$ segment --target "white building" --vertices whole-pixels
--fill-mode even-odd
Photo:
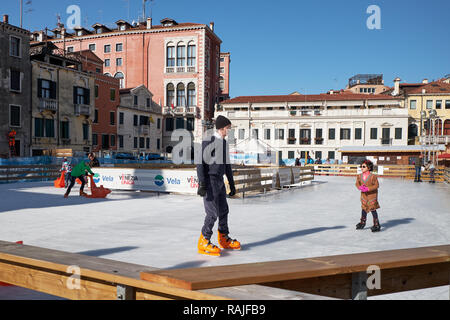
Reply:
[[[403,108],[403,99],[383,95],[355,94],[344,92],[336,92],[331,91],[327,94],[309,95],[256,96],[243,96],[223,101],[214,116],[222,115],[228,117],[232,123],[233,133],[230,140],[231,148],[246,139],[256,137],[272,147],[277,153],[277,159],[294,159],[300,156],[303,160],[309,155],[314,159],[321,158],[322,160],[331,159],[342,160],[339,148],[346,146],[403,146],[407,145],[408,125],[408,110]]]
[[[117,152],[130,152],[136,155],[145,155],[149,153],[162,153],[162,121],[163,117],[161,111],[161,107],[152,100],[153,96],[151,92],[143,85],[134,88],[120,89],[120,105],[118,108],[117,117],[118,145]]]

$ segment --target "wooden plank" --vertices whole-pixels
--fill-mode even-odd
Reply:
[[[449,281],[450,263],[440,263],[436,264],[387,269],[380,270],[380,289],[374,288],[368,290],[368,296],[374,296],[421,289],[448,285]],[[342,299],[351,299],[351,283],[352,277],[350,273],[319,277],[315,277],[307,279],[302,279],[264,283],[261,285],[278,288]]]
[[[181,288],[193,290],[250,284],[255,284],[287,280],[301,279],[315,277],[366,271],[369,265],[377,265],[382,269],[404,267],[445,262],[450,262],[450,245],[394,250],[324,257],[256,263],[200,268],[192,268],[176,270],[165,270],[145,272],[141,272],[141,279]]]
[[[258,190],[261,191],[265,189],[268,190],[272,189],[272,184],[262,184],[264,185],[259,185],[251,186],[243,188],[238,189],[237,188],[236,193],[241,193],[245,192]]]
[[[237,180],[233,181],[235,182],[235,185],[247,183],[260,182],[270,180],[274,179],[273,178],[272,176],[267,176],[269,177],[263,177],[247,179]]]
[[[149,268],[156,269],[147,266],[131,264],[112,260],[31,246],[15,244],[10,242],[0,241],[0,281],[14,284],[35,290],[55,294],[62,294],[61,296],[66,297],[64,290],[64,280],[71,275],[67,273],[69,266],[76,266],[80,268],[82,279],[89,280],[88,288],[95,287],[95,292],[105,290],[109,292],[107,287],[96,285],[106,283],[121,284],[153,292],[156,295],[160,295],[164,297],[195,299],[224,299],[222,297],[170,287],[141,280],[139,276],[141,271]],[[85,296],[87,297],[100,296],[105,293],[93,293]],[[115,285],[113,291],[115,296],[116,292]],[[69,299],[74,294],[69,293]],[[26,279],[21,278],[25,273]]]

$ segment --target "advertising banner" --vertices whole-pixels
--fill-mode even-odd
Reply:
[[[93,168],[94,176],[94,181],[97,186],[103,185],[103,187],[113,190],[141,190],[165,192],[172,192],[190,194],[196,194],[198,187],[198,180],[196,170],[152,169],[138,169],[116,168]]]

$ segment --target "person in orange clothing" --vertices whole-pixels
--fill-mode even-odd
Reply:
[[[373,218],[373,225],[371,228],[372,232],[377,232],[381,230],[377,211],[380,207],[378,200],[378,191],[379,185],[378,180],[376,176],[372,174],[373,168],[373,163],[369,160],[365,160],[361,165],[361,169],[362,173],[357,176],[356,182],[356,186],[361,192],[361,201],[362,213],[360,222],[356,225],[356,229],[364,229],[366,222],[367,212],[371,211]]]

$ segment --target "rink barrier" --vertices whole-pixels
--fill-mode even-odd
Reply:
[[[140,272],[149,268],[155,270],[156,268],[78,254],[13,243],[13,242],[0,241],[0,281],[25,288],[64,298],[76,300],[166,300],[182,299],[191,300],[209,300],[230,299],[218,295],[176,288],[146,281],[140,279]]]
[[[450,168],[445,168],[443,176],[444,180],[447,184],[450,184]]]
[[[0,182],[10,182],[24,180],[53,180],[59,177],[60,173],[59,170],[61,167],[61,165],[54,165],[45,164],[41,165],[0,165]]]
[[[233,175],[235,183],[237,196],[245,197],[246,194],[253,193],[265,193],[271,190],[280,190],[284,188],[297,187],[314,179],[314,176],[312,168],[306,167],[256,167],[252,168],[235,168],[233,171]]]
[[[141,278],[147,281],[189,290],[202,290],[254,284],[329,297],[333,298],[362,300],[372,296],[450,285],[450,245],[435,246],[340,255],[291,260],[276,261],[207,267],[165,270],[152,270],[141,272]]]
[[[342,164],[338,165],[332,164],[312,164],[305,167],[313,167],[315,175],[327,175],[350,176],[354,176],[360,173],[359,165],[349,164]],[[381,177],[394,177],[413,180],[415,175],[415,165],[380,165],[374,167],[374,173]],[[446,168],[442,166],[437,166],[435,172],[435,181],[440,182],[444,181],[444,175]],[[425,181],[431,180],[429,170],[421,171],[421,179]]]

